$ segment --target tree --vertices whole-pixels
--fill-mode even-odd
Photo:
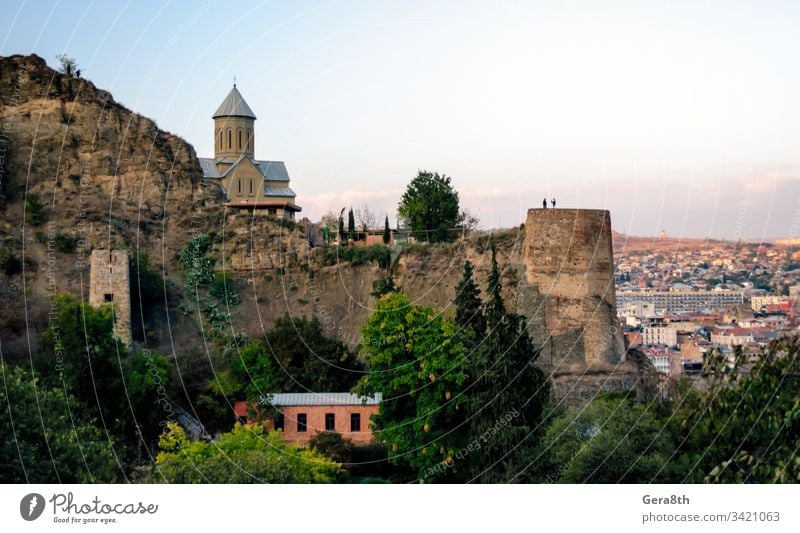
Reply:
[[[341,472],[341,466],[313,450],[302,450],[284,443],[277,432],[268,432],[260,425],[236,425],[231,432],[222,434],[212,442],[191,441],[177,424],[170,423],[159,441],[160,449],[151,476],[152,481],[172,483],[330,483],[335,481]]]
[[[324,336],[322,326],[318,318],[291,317],[287,314],[277,320],[273,327],[267,333],[265,341],[257,341],[243,348],[240,358],[233,363],[234,375],[242,384],[248,400],[255,401],[265,394],[279,392],[338,392],[350,390],[364,374],[364,366],[342,342]]]
[[[379,279],[373,282],[373,290],[370,295],[377,298],[379,298],[386,294],[394,292],[398,292],[400,288],[396,286],[393,279],[391,275]]]
[[[352,207],[348,210],[348,228],[349,236],[350,240],[356,240],[356,230],[354,214]]]
[[[450,241],[454,236],[452,229],[456,228],[460,220],[459,201],[458,193],[454,190],[449,177],[426,171],[419,171],[417,176],[411,181],[403,195],[398,208],[398,214],[418,239],[433,242]]]
[[[788,337],[773,342],[750,361],[738,348],[730,358],[717,350],[708,355],[705,362],[710,385],[705,395],[689,394],[689,401],[681,402],[682,410],[674,418],[681,422],[672,429],[681,435],[681,442],[673,460],[679,460],[683,467],[679,481],[698,482],[797,483],[800,479],[800,460],[796,454],[800,444],[800,345],[797,337]],[[741,377],[742,366],[746,363],[753,364],[750,372]]]
[[[0,361],[0,433],[5,436],[0,443],[0,483],[99,483],[115,481],[121,470],[114,453],[114,441],[98,428],[95,420],[88,416],[85,409],[75,397],[65,393],[63,388],[51,388],[21,368],[8,366]]]
[[[343,215],[345,208],[342,208],[338,220],[338,238],[340,244],[347,244],[347,234],[345,233]]]
[[[71,77],[76,75],[78,72],[77,64],[75,59],[64,54],[60,54],[55,56],[59,63],[59,67],[58,69],[61,73]]]
[[[383,236],[383,242],[386,246],[390,243],[391,239],[391,233],[388,220],[388,214],[385,218],[385,222]]]
[[[309,441],[308,448],[317,452],[335,462],[341,464],[350,463],[353,446],[352,442],[348,439],[344,439],[340,433],[331,431],[325,431],[315,434]]]
[[[319,222],[320,226],[327,227],[331,230],[337,228],[338,221],[338,217],[331,211],[329,211],[322,216]]]
[[[376,224],[376,218],[374,213],[370,210],[368,205],[365,202],[362,207],[356,210],[355,215],[358,225],[362,230],[365,234],[367,230],[375,228]]]
[[[532,447],[542,430],[545,406],[549,398],[550,384],[545,374],[535,364],[541,352],[533,346],[524,317],[507,311],[501,293],[502,288],[495,247],[492,242],[492,266],[487,290],[488,300],[485,310],[486,332],[480,345],[474,350],[469,359],[471,385],[467,404],[469,434],[474,438],[491,435],[482,446],[481,453],[470,455],[468,469],[469,480],[497,483],[511,481],[527,463],[528,449]],[[508,420],[499,431],[497,421]]]
[[[372,396],[376,393],[382,393],[384,398],[380,405],[379,414],[373,417],[373,429],[377,439],[387,446],[391,463],[408,468],[419,479],[436,479],[427,474],[452,458],[458,447],[456,424],[461,399],[458,393],[466,377],[463,367],[465,354],[455,324],[430,308],[411,305],[407,296],[402,293],[392,293],[382,296],[362,330],[363,341],[361,354],[369,363],[370,372],[361,379],[354,391],[361,395]]]
[[[471,262],[467,260],[464,264],[464,273],[462,279],[456,288],[456,295],[454,299],[454,303],[456,308],[455,319],[456,324],[476,339],[480,339],[485,332],[486,328],[480,297],[480,290],[475,283],[473,279],[473,266]]]
[[[600,396],[585,407],[571,409],[555,419],[548,428],[537,453],[531,455],[528,471],[517,480],[522,481],[532,479],[539,482],[588,483],[650,483],[657,480],[656,475],[666,465],[675,447],[671,432],[663,430],[667,420],[661,416],[655,404],[637,404],[635,392],[621,391]]]

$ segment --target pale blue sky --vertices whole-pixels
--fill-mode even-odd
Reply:
[[[285,160],[305,214],[315,220],[322,212],[368,201],[377,212],[393,214],[402,189],[419,167],[452,175],[464,203],[488,227],[519,224],[527,208],[541,205],[542,196],[557,196],[560,205],[611,209],[616,230],[649,236],[663,229],[673,235],[761,238],[797,233],[800,219],[800,4],[787,2],[378,2],[374,1],[240,2],[215,0],[194,2],[5,2],[0,27],[0,55],[37,52],[52,65],[56,54],[65,52],[77,59],[86,77],[113,93],[117,100],[191,142],[201,156],[212,155],[212,113],[230,89],[233,77],[256,115],[256,151],[258,158]]]

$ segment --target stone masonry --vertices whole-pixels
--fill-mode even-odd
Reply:
[[[527,216],[525,241],[522,253],[522,272],[518,294],[518,312],[528,317],[530,331],[535,343],[542,346],[541,364],[555,372],[581,372],[588,369],[614,369],[624,357],[624,346],[616,317],[610,213],[605,210],[567,209],[530,209]]]
[[[92,306],[113,305],[114,315],[114,334],[129,347],[132,341],[131,324],[131,307],[129,277],[129,267],[128,252],[124,250],[100,250],[94,249],[91,255],[91,264],[89,302]]]

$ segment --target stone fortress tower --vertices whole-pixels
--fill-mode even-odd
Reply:
[[[609,211],[580,209],[529,209],[525,228],[525,240],[522,252],[522,270],[518,300],[518,311],[529,318],[529,330],[536,343],[543,347],[539,362],[556,372],[581,372],[587,370],[611,370],[623,360],[624,345],[620,328],[616,320],[613,254]]]
[[[131,320],[131,307],[128,251],[124,250],[100,250],[96,249],[92,251],[90,262],[90,280],[89,303],[95,307],[103,305],[113,304],[114,314],[114,334],[129,347],[132,343]]]

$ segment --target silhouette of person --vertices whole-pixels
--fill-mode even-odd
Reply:
[[[548,199],[544,198],[542,203],[543,207],[543,209],[546,209],[547,207],[547,200]]]
[[[556,200],[554,197],[551,201],[552,207],[555,208],[556,206]]]

